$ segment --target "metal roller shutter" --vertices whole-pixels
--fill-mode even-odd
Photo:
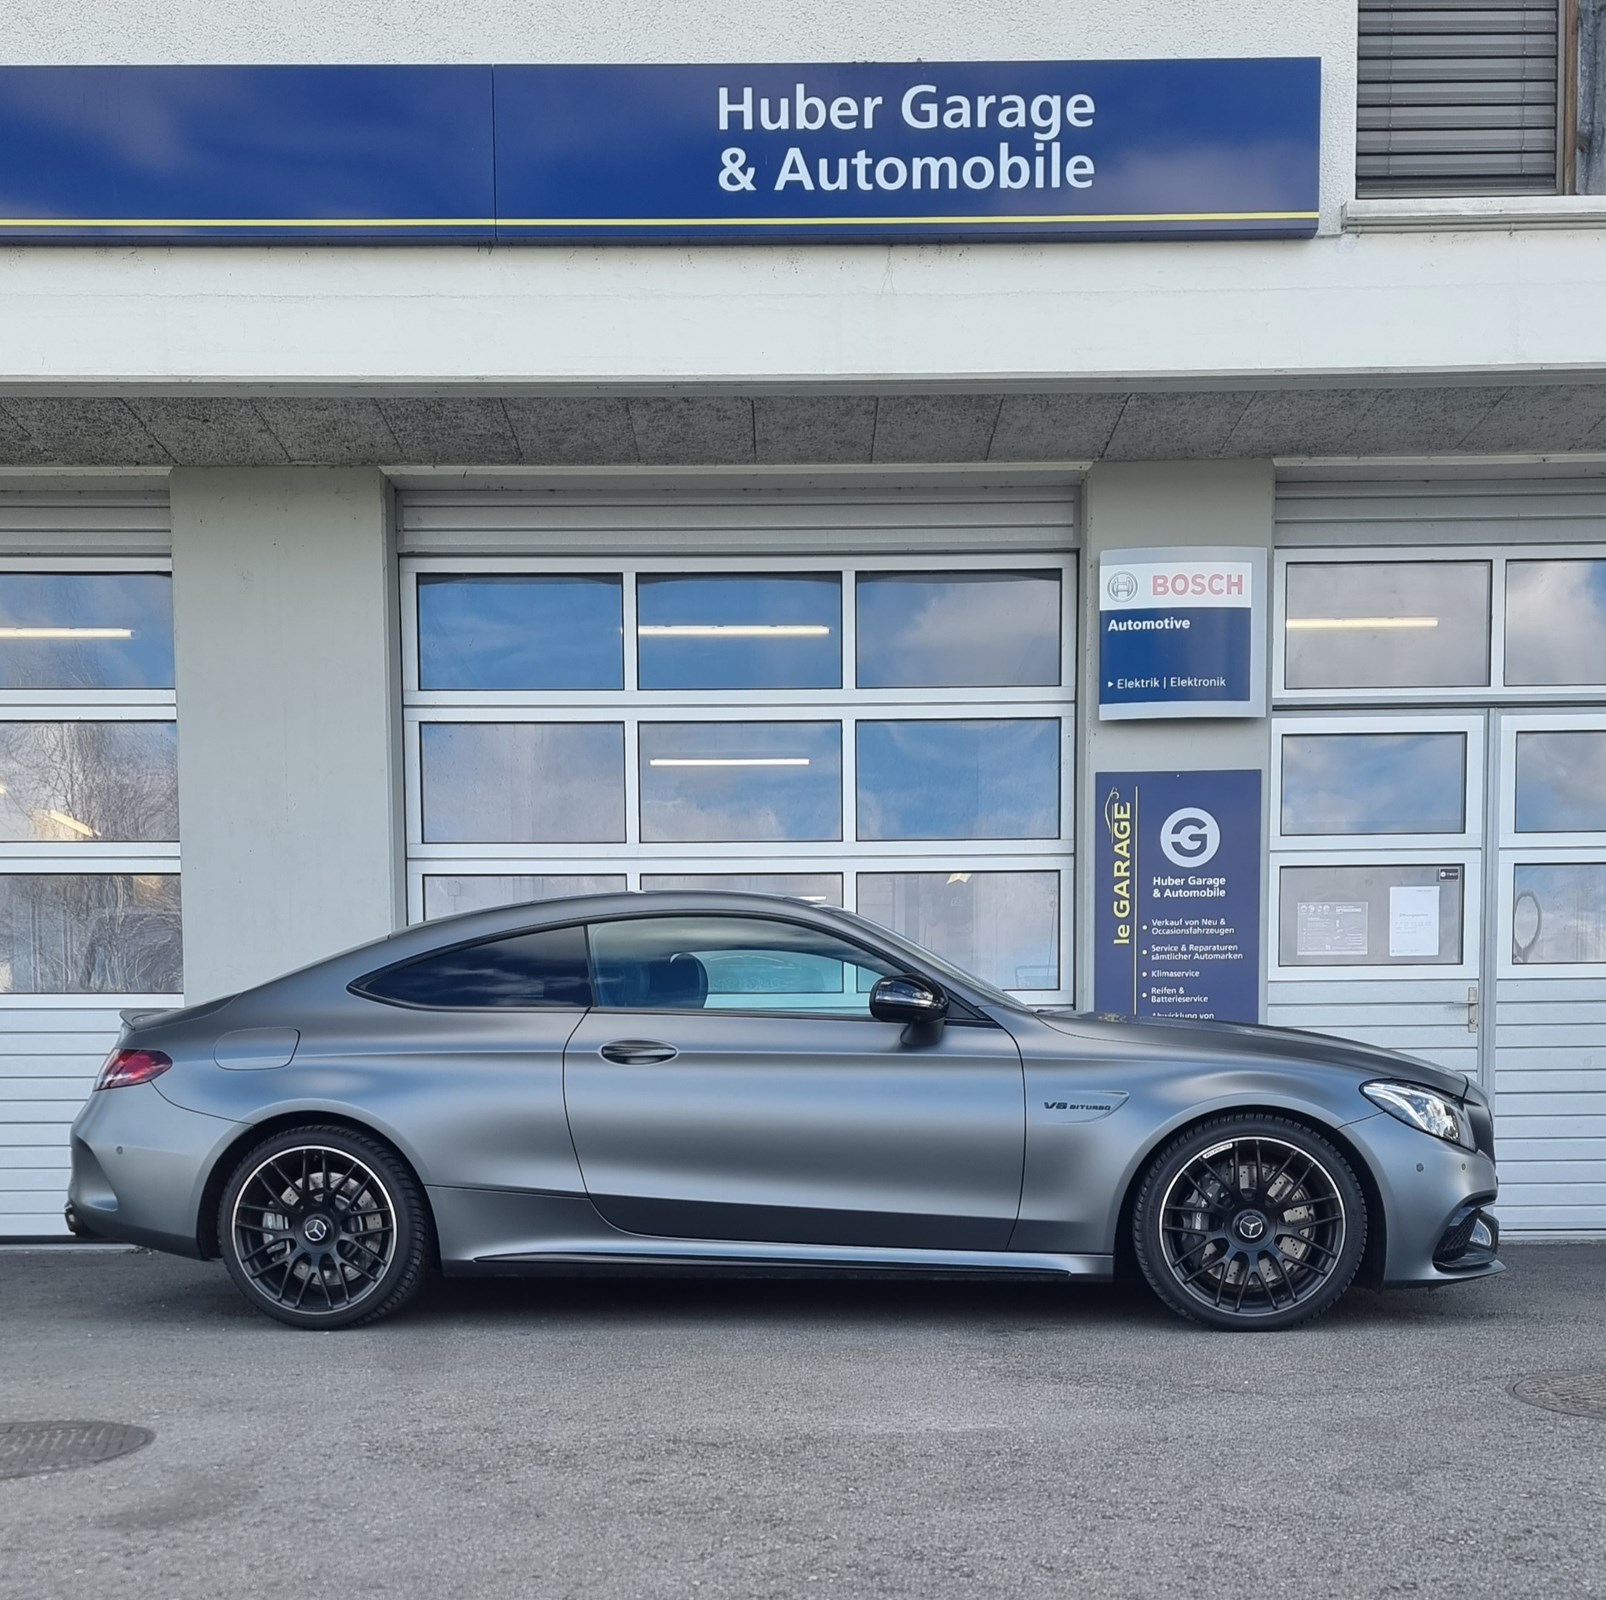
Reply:
[[[1560,5],[1554,0],[1360,0],[1357,189],[1361,197],[1488,195],[1556,192],[1558,184]]]

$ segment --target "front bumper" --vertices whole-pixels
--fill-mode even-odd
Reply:
[[[77,1235],[136,1244],[193,1257],[200,1255],[198,1224],[202,1195],[216,1159],[245,1125],[174,1106],[151,1083],[93,1092],[71,1128],[71,1171],[66,1212],[68,1229]]]

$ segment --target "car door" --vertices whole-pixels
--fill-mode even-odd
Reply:
[[[590,925],[597,1002],[568,1041],[563,1069],[570,1126],[588,1194],[608,1223],[630,1232],[675,1238],[901,1248],[1004,1249],[1018,1213],[1024,1136],[1024,1086],[1019,1052],[1009,1034],[977,1014],[916,1031],[871,1018],[868,1001],[873,982],[908,967],[800,920],[700,913],[632,917]]]

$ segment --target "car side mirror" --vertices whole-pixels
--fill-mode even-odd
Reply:
[[[869,997],[870,1014],[877,1020],[908,1025],[939,1023],[945,1018],[949,1007],[948,997],[942,990],[924,980],[909,976],[882,977],[874,986]]]

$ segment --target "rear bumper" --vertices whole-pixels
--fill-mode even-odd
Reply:
[[[198,1227],[200,1201],[215,1160],[245,1125],[175,1107],[151,1083],[93,1092],[74,1124],[70,1136],[71,1172],[66,1210],[67,1227],[77,1236],[124,1242],[194,1257],[199,1256]]]

